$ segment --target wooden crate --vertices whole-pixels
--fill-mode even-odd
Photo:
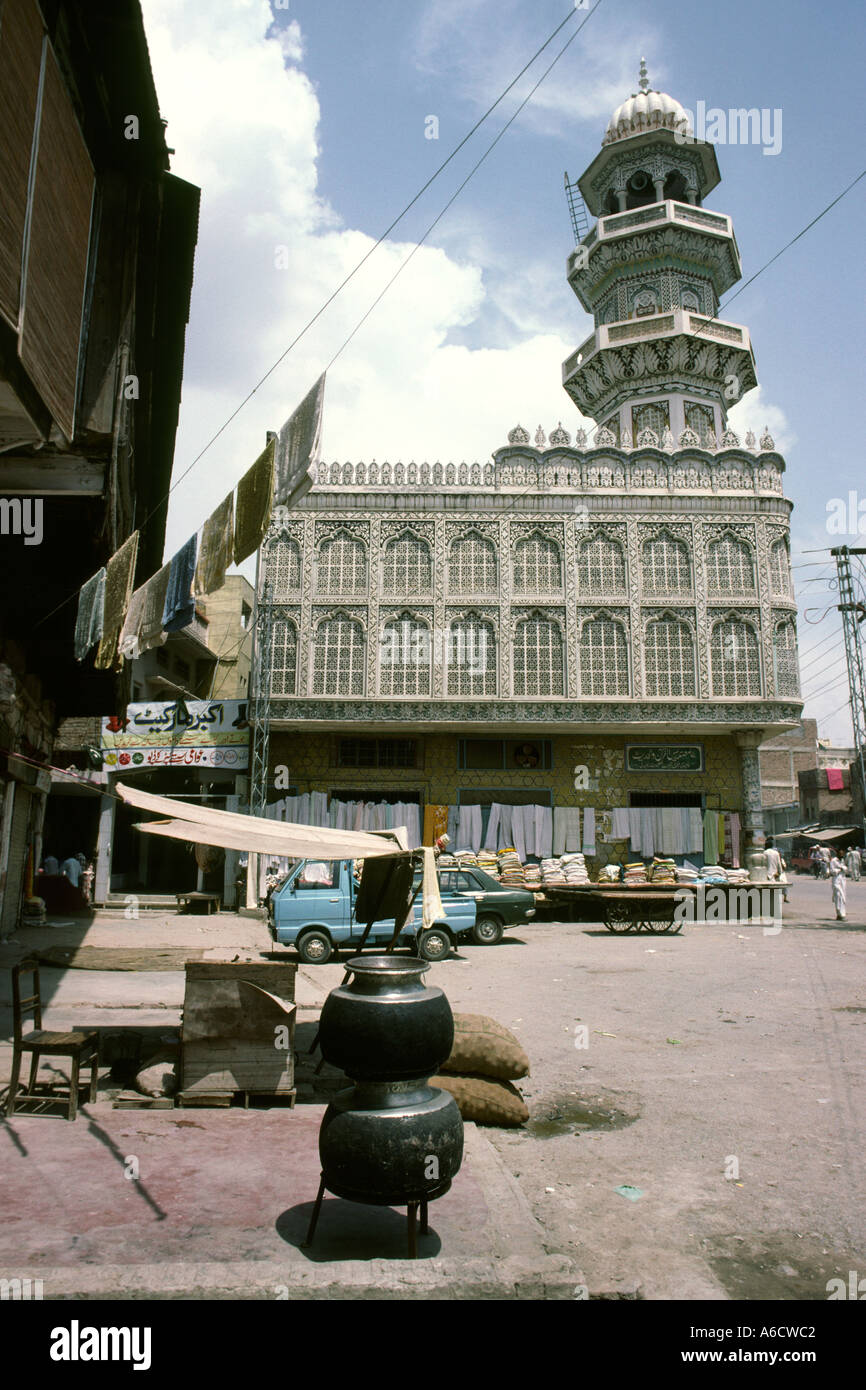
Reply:
[[[195,1094],[246,1092],[255,1094],[286,1095],[294,1092],[294,1040],[295,1020],[294,985],[297,966],[290,962],[256,963],[189,962],[186,967],[186,983],[181,1039],[181,1089],[186,1105]]]

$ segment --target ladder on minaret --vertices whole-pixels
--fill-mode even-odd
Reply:
[[[866,623],[866,605],[855,593],[850,557],[854,555],[861,557],[866,556],[866,548],[853,549],[843,546],[831,550],[831,555],[835,558],[840,602],[837,606],[842,616],[855,751],[855,759],[852,765],[852,780],[855,775],[859,778],[862,803],[863,827],[866,831],[866,675],[861,624]]]
[[[589,217],[587,208],[579,189],[578,184],[570,182],[567,170],[564,174],[564,185],[576,244],[581,243],[589,231]]]

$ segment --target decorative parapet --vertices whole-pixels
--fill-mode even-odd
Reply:
[[[627,432],[618,447],[612,432],[602,427],[595,431],[594,447],[582,428],[577,431],[573,447],[560,423],[549,435],[548,446],[540,450],[528,443],[528,432],[520,427],[510,432],[509,442],[484,463],[349,463],[319,464],[316,491],[360,489],[371,492],[414,489],[439,493],[520,489],[543,492],[614,493],[649,490],[655,493],[731,493],[782,496],[785,464],[766,428],[758,443],[750,430],[742,446],[737,433],[727,428],[719,440],[708,434],[702,440],[694,430],[684,429],[676,442],[668,429],[660,438],[651,430],[641,431],[633,447]]]

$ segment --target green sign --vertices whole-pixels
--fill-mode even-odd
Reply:
[[[630,772],[703,772],[704,766],[702,745],[665,745],[629,745],[626,750],[626,770]]]

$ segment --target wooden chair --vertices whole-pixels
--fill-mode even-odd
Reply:
[[[98,1032],[56,1032],[43,1030],[38,961],[25,959],[12,969],[13,1021],[13,1061],[5,1114],[7,1118],[17,1111],[46,1114],[47,1097],[36,1092],[35,1088],[40,1056],[47,1055],[67,1056],[71,1058],[71,1076],[66,1119],[75,1120],[77,1113],[80,1063],[89,1061],[91,1069],[89,1098],[92,1103],[97,1097],[98,1047]],[[28,1088],[18,1096],[19,1078],[23,1053],[32,1053]],[[32,993],[25,995],[21,993],[21,975],[33,975]],[[24,1017],[33,1014],[34,1029],[24,1036],[22,1025]]]

